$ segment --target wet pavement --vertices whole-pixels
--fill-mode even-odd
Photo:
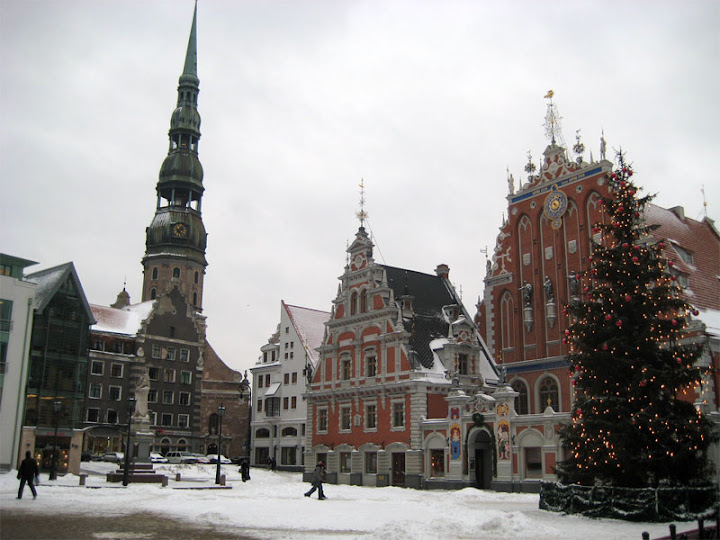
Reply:
[[[50,515],[46,513],[37,513],[28,508],[18,509],[0,508],[0,540],[45,540],[49,539],[66,540],[166,540],[208,538],[215,540],[252,540],[257,537],[244,535],[242,530],[225,527],[202,526],[149,513],[136,513],[95,516],[84,514],[72,514]]]

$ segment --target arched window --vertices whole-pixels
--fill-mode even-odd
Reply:
[[[173,278],[179,278],[180,276],[180,270],[178,267],[174,267],[176,268],[173,268]]]
[[[269,429],[265,428],[261,428],[256,431],[256,437],[257,439],[264,438],[268,438],[270,437],[270,433]]]
[[[151,299],[155,299],[157,295],[157,291],[156,288],[152,288],[150,292],[150,297]]]
[[[208,431],[210,435],[213,435],[218,433],[218,424],[219,422],[217,413],[212,413],[209,417]]]
[[[287,427],[283,429],[281,433],[283,437],[292,437],[297,436],[297,429],[293,427]]]
[[[195,284],[198,284],[199,282],[199,272],[195,270],[194,279]]]
[[[559,411],[559,396],[557,382],[551,377],[545,377],[541,382],[539,388],[539,396],[540,400],[539,407],[541,412],[548,406],[552,407],[556,412]]]
[[[168,438],[164,438],[161,440],[160,447],[160,451],[163,455],[167,454],[170,450],[170,441]]]
[[[351,295],[350,302],[350,314],[354,316],[357,312],[357,292],[354,291]]]
[[[153,267],[152,272],[152,279],[154,280],[158,279],[158,269],[157,267]]]
[[[184,439],[179,439],[177,444],[178,450],[179,451],[186,451],[187,449],[187,441]]]
[[[367,312],[367,290],[363,289],[360,294],[360,312],[363,313]]]
[[[193,294],[193,305],[196,306],[197,306],[197,296],[198,296],[196,292],[194,293]]]
[[[528,392],[526,384],[520,380],[514,380],[511,386],[513,390],[519,393],[515,400],[515,410],[518,415],[525,415],[529,413]]]

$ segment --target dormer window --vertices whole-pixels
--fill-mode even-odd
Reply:
[[[677,253],[684,262],[688,264],[694,264],[694,254],[681,247],[677,244],[673,243],[673,247]]]

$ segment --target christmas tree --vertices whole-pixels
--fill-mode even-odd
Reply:
[[[560,432],[568,458],[557,467],[560,481],[567,484],[622,486],[626,487],[696,485],[709,482],[711,470],[707,452],[711,439],[711,423],[683,395],[684,391],[694,393],[703,373],[695,364],[702,352],[702,345],[687,339],[688,320],[696,311],[683,298],[671,270],[672,264],[663,254],[664,242],[655,240],[650,234],[658,227],[644,223],[644,209],[653,196],[640,197],[632,178],[633,172],[620,153],[618,168],[608,177],[610,196],[603,201],[608,222],[596,225],[593,231],[601,240],[595,243],[587,270],[582,274],[582,296],[573,300],[567,308],[572,323],[564,338],[570,347],[569,361],[576,398],[572,413],[572,422]]]

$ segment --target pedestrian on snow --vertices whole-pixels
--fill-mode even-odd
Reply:
[[[245,482],[251,479],[250,476],[249,469],[250,471],[250,464],[248,459],[247,458],[243,458],[241,462],[240,473],[241,471],[242,481]]]
[[[271,471],[274,471],[276,468],[276,461],[273,457],[269,457],[267,461],[268,464]]]
[[[22,499],[22,496],[24,489],[26,482],[33,494],[33,500],[38,496],[34,484],[34,480],[39,474],[39,470],[36,462],[34,458],[32,458],[30,451],[26,451],[26,457],[21,463],[17,477],[20,481],[17,499]]]
[[[320,461],[315,468],[313,472],[312,482],[312,486],[310,490],[305,493],[305,497],[310,497],[314,493],[317,488],[318,491],[318,500],[325,500],[326,498],[324,494],[322,483],[325,479],[326,476],[325,471],[325,466],[324,462]]]

